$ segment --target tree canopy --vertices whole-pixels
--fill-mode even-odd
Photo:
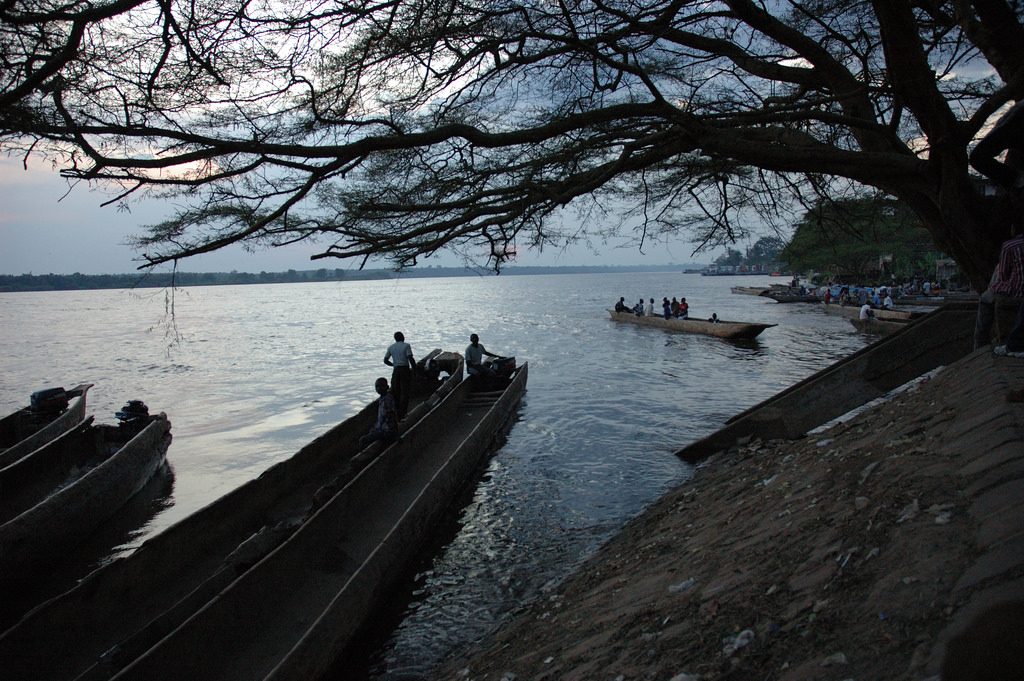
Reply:
[[[822,196],[850,197],[870,188],[898,198],[918,214],[940,248],[955,257],[976,285],[983,285],[1009,228],[991,217],[1005,198],[986,196],[969,171],[968,150],[987,125],[1024,91],[1024,0],[723,0],[572,0],[567,2],[492,0],[189,0],[10,0],[0,4],[0,145],[7,151],[53,157],[68,178],[119,185],[118,202],[147,191],[177,195],[180,212],[137,238],[144,265],[166,262],[238,242],[254,247],[312,240],[322,245],[321,257],[387,257],[400,267],[447,248],[498,267],[522,248],[542,248],[630,233],[639,245],[683,232],[699,247],[736,242],[755,224],[781,225]]]
[[[782,257],[793,271],[812,271],[838,276],[848,283],[868,282],[880,272],[905,278],[917,274],[934,275],[925,268],[937,255],[929,233],[924,228],[919,218],[903,203],[879,196],[835,202],[821,202],[806,213],[797,226],[792,238],[783,251]]]

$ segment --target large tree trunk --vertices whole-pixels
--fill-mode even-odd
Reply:
[[[906,202],[919,214],[939,249],[955,259],[975,290],[984,291],[987,286],[1002,243],[1010,236],[1009,223],[1000,217],[1006,214],[1009,203],[1008,199],[982,196],[974,189],[962,181],[945,184],[936,194],[908,193],[894,190],[895,195]]]

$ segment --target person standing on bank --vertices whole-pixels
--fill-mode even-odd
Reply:
[[[470,336],[470,344],[465,351],[465,358],[468,374],[489,377],[493,377],[496,373],[492,367],[481,364],[484,355],[495,358],[500,357],[487,351],[483,345],[479,343],[479,336],[475,333]]]
[[[974,345],[975,349],[988,345],[991,338],[991,330],[994,322],[996,303],[1001,300],[1024,298],[1024,236],[1021,232],[1020,223],[1024,218],[1015,215],[1011,220],[1011,238],[1002,244],[998,263],[988,287],[980,296],[975,328]]]
[[[1021,217],[1024,200],[1024,101],[1017,101],[999,120],[986,136],[975,146],[969,157],[971,166],[990,179],[999,191],[1008,195],[1011,208],[1011,236],[1019,239],[1021,234]],[[994,290],[991,283],[989,287],[982,295],[979,305],[975,334],[975,349],[990,342],[991,328],[995,313],[993,303],[985,304],[986,295],[992,298],[1013,288],[1011,284],[1003,284]],[[1005,345],[995,346],[994,353],[1021,356],[1024,351],[1024,282],[1018,282],[1016,293],[1022,299]],[[994,276],[1004,280],[1011,278],[999,273],[1004,264],[1004,260],[1012,260],[1015,255],[1006,251],[1013,248],[1014,238],[1010,238],[1001,248],[999,265]],[[1018,277],[1024,278],[1024,263],[1018,263]],[[1021,252],[1019,246],[1016,250],[1016,259],[1021,260]]]
[[[395,342],[389,346],[384,358],[384,363],[393,367],[391,390],[394,396],[398,420],[403,420],[407,412],[412,385],[412,374],[415,363],[411,346],[405,342],[404,334],[399,331],[394,334]]]
[[[370,432],[360,438],[359,443],[360,451],[375,441],[383,441],[385,446],[389,445],[398,439],[398,417],[394,398],[389,391],[389,386],[386,378],[380,376],[375,383],[375,389],[380,396],[378,403],[378,417]]]

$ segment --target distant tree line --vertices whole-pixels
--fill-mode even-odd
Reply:
[[[769,272],[779,271],[786,268],[782,262],[781,255],[787,243],[778,236],[770,235],[759,238],[754,244],[747,248],[745,253],[730,247],[714,261],[717,266],[736,267]]]
[[[100,289],[122,289],[316,282],[374,280],[397,278],[428,278],[493,275],[492,270],[466,267],[428,267],[407,269],[400,272],[388,269],[347,270],[322,268],[317,270],[251,273],[234,271],[226,273],[192,273],[188,272],[166,273],[153,272],[145,273],[90,275],[80,274],[0,275],[0,292],[56,291]],[[504,276],[543,274],[578,274],[618,272],[678,271],[681,266],[671,264],[647,266],[562,266],[549,267],[539,266],[511,267],[502,271]]]
[[[906,279],[918,276],[928,277],[935,274],[937,262],[945,258],[919,217],[904,203],[879,193],[870,196],[843,200],[822,200],[814,204],[793,227],[793,234],[788,241],[773,235],[760,238],[744,252],[732,247],[714,261],[717,266],[741,270],[778,271],[789,273],[812,273],[843,281],[870,281],[893,278]],[[956,277],[958,285],[968,283],[960,272]]]
[[[0,292],[46,291],[70,290],[154,288],[198,286],[309,282],[389,278],[389,272],[382,270],[366,270],[353,273],[343,269],[323,269],[299,271],[293,269],[283,272],[269,272],[263,271],[258,274],[234,271],[225,273],[161,272],[89,275],[79,273],[69,274],[44,274],[0,275]]]

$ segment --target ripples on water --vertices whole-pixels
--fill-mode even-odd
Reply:
[[[172,418],[174,439],[168,457],[174,471],[173,501],[124,547],[124,551],[283,459],[373,398],[373,379],[390,371],[381,361],[394,330],[402,329],[419,357],[436,347],[461,351],[475,331],[489,350],[530,362],[530,383],[516,423],[459,515],[437,539],[440,546],[409,586],[413,600],[399,604],[398,626],[362,665],[371,679],[427,671],[452,651],[487,633],[513,607],[558,580],[628,520],[692,472],[671,452],[715,430],[728,418],[865,345],[846,319],[826,316],[815,305],[780,305],[763,298],[729,294],[729,286],[767,284],[768,278],[657,274],[555,275],[198,288],[176,293],[174,326],[164,314],[164,293],[97,292],[0,294],[0,408],[5,413],[27,402],[28,395],[39,387],[94,382],[89,411],[108,423],[126,399],[139,398]],[[610,322],[605,311],[621,295],[628,299],[686,295],[694,316],[777,323],[756,341],[732,342]]]

